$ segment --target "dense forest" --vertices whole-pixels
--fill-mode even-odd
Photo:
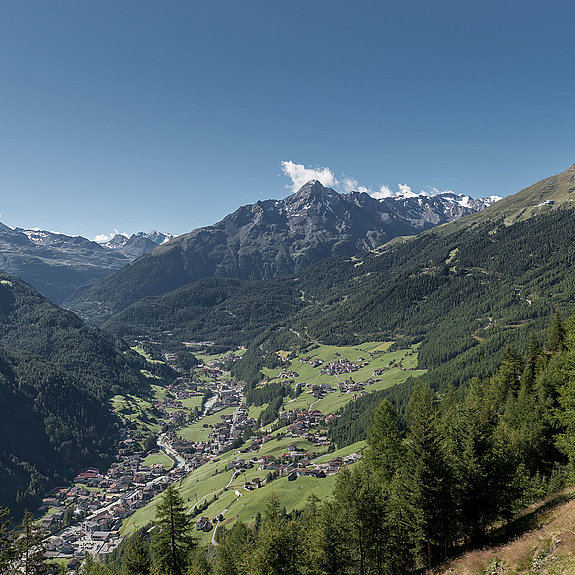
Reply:
[[[529,503],[561,489],[575,478],[575,390],[572,367],[575,361],[575,318],[565,322],[556,314],[546,334],[532,334],[523,355],[507,347],[496,371],[491,377],[473,378],[464,389],[450,388],[438,395],[423,382],[414,386],[403,421],[390,402],[384,399],[373,412],[367,437],[368,446],[361,462],[340,471],[331,497],[322,503],[312,496],[303,510],[286,513],[275,494],[269,498],[266,508],[253,525],[238,524],[218,531],[217,546],[208,549],[197,546],[191,537],[192,528],[181,499],[173,486],[164,494],[155,521],[157,529],[136,534],[106,566],[88,559],[83,574],[160,575],[305,575],[396,575],[412,573],[434,566],[465,549],[488,544],[493,536],[504,533],[511,519]],[[3,545],[10,550],[10,538]]]
[[[165,348],[175,348],[181,341],[215,341],[218,349],[226,349],[236,346],[247,346],[267,327],[280,324],[305,306],[297,287],[291,282],[271,281],[253,282],[230,279],[204,279],[174,291],[164,296],[144,298],[118,314],[104,324],[102,328],[126,337],[145,336],[156,338],[163,332],[169,332],[169,336],[161,335]]]
[[[154,370],[162,377],[174,377],[163,364],[148,365],[141,356],[130,350],[126,343],[114,336],[88,327],[75,315],[52,304],[29,286],[14,278],[2,275],[0,279],[0,433],[2,440],[0,451],[0,504],[9,505],[18,516],[25,507],[34,508],[42,494],[57,483],[67,484],[72,476],[86,466],[104,465],[114,453],[114,445],[119,433],[117,423],[109,408],[108,399],[115,393],[128,391],[145,395],[149,388],[148,381],[140,371],[144,368]]]

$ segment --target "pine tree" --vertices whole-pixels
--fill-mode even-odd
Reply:
[[[154,571],[159,575],[183,575],[189,565],[191,556],[195,543],[191,530],[190,520],[186,514],[183,500],[174,486],[170,485],[165,491],[161,500],[157,507],[155,521],[156,529],[152,537],[151,554]]]
[[[85,558],[80,571],[81,575],[113,575],[112,571],[106,566],[94,560],[90,554],[87,554]]]
[[[548,338],[546,347],[548,351],[555,352],[560,352],[566,350],[566,331],[561,313],[556,312],[549,327],[548,334]]]
[[[187,575],[210,575],[212,572],[210,561],[208,560],[207,549],[204,547],[200,547],[195,549],[196,550]]]
[[[481,540],[488,525],[497,515],[510,479],[506,474],[500,451],[494,437],[495,420],[490,409],[486,404],[485,397],[489,382],[485,380],[481,381],[476,379],[472,382],[464,399],[456,405],[449,418],[450,426],[444,426],[450,466],[454,471],[456,489],[454,491],[458,520],[459,535],[470,541]]]
[[[413,510],[411,530],[416,534],[416,552],[427,566],[431,566],[443,557],[452,538],[455,523],[453,515],[454,509],[452,478],[447,459],[444,453],[433,393],[426,386],[419,384],[414,390],[408,406],[408,413],[411,423],[410,431],[406,447],[405,468],[403,477],[406,482],[404,494],[407,498],[406,504]]]
[[[214,567],[214,571],[215,575],[239,575],[244,554],[252,547],[254,537],[253,532],[242,523],[236,523],[229,532],[222,528],[222,533],[216,551],[216,561]]]
[[[389,401],[385,400],[380,403],[374,414],[368,431],[367,440],[368,446],[365,457],[366,464],[382,484],[389,484],[397,468],[398,461],[402,452],[402,439],[399,427],[399,421],[397,413]]]
[[[268,500],[260,529],[257,536],[254,548],[245,559],[249,566],[247,571],[248,575],[299,575],[303,557],[300,546],[300,533],[296,522],[287,518],[280,506],[279,498],[272,492]]]
[[[347,543],[347,550],[350,558],[355,565],[355,571],[361,575],[373,572],[382,574],[387,557],[387,548],[389,537],[389,532],[386,519],[385,494],[368,467],[364,465],[358,465],[351,468],[344,468],[338,475],[333,495],[337,513],[336,520],[340,526],[344,539]]]
[[[122,557],[121,575],[149,575],[151,572],[151,562],[148,543],[141,535],[137,535],[128,545],[124,554]]]
[[[17,533],[15,554],[16,552],[16,558],[15,562],[16,568],[16,572],[20,572],[24,575],[44,575],[47,570],[45,556],[45,550],[44,538],[39,529],[34,525],[34,521],[32,513],[26,510],[21,524]]]

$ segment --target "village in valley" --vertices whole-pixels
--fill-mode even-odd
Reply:
[[[220,523],[242,515],[237,509],[240,499],[243,507],[250,494],[275,481],[287,487],[302,477],[309,481],[332,479],[342,466],[358,462],[364,444],[336,452],[329,438],[329,426],[338,407],[380,386],[386,371],[397,376],[415,367],[416,350],[390,353],[383,347],[356,358],[306,356],[285,361],[285,367],[267,375],[268,380],[288,385],[294,392],[287,398],[272,424],[262,425],[258,418],[265,406],[246,406],[243,385],[233,380],[226,368],[239,357],[231,354],[207,358],[192,374],[183,374],[169,387],[153,386],[154,397],[145,399],[120,396],[114,398],[113,407],[119,418],[119,447],[116,459],[106,471],[91,467],[77,474],[72,485],[55,489],[44,497],[39,523],[46,536],[48,555],[73,571],[87,554],[101,558],[113,552],[127,534],[137,528],[150,527],[153,521],[149,504],[171,484],[176,483],[184,494],[190,518],[194,520],[199,533],[215,532]],[[164,362],[173,364],[174,354],[164,353]],[[310,369],[318,376],[303,382]],[[305,499],[306,489],[299,496]]]

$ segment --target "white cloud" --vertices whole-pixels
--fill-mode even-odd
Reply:
[[[111,233],[107,234],[98,234],[92,239],[97,243],[98,243],[102,244],[108,242],[116,235],[121,233],[116,229],[114,229]],[[120,234],[126,237],[129,237],[129,234],[128,234],[124,232]]]
[[[347,192],[348,193],[352,191],[356,191],[357,190],[359,185],[357,181],[353,178],[347,178],[342,181],[342,183],[343,187],[346,193]]]
[[[308,168],[301,164],[297,164],[291,161],[281,161],[283,173],[292,180],[292,184],[289,186],[292,192],[296,192],[305,184],[311,180],[319,180],[325,187],[334,187],[339,183],[331,169],[326,167]]]
[[[283,173],[290,178],[292,183],[288,187],[292,192],[296,192],[304,185],[311,180],[319,180],[324,186],[334,188],[346,193],[354,191],[366,193],[379,200],[386,198],[395,198],[399,197],[416,198],[420,196],[432,196],[443,193],[454,193],[450,190],[440,190],[434,187],[427,186],[418,193],[413,191],[412,187],[404,183],[398,185],[397,191],[392,190],[390,186],[386,185],[381,185],[378,191],[366,186],[360,185],[357,179],[350,177],[342,177],[339,181],[336,177],[334,171],[327,167],[319,167],[311,168],[301,164],[297,164],[292,161],[282,161],[281,164]]]
[[[394,197],[395,193],[386,185],[382,185],[378,191],[371,192],[372,197],[376,199],[381,199],[385,198]]]
[[[362,193],[366,193],[372,195],[373,191],[368,187],[360,185],[356,179],[352,178],[345,178],[341,183],[345,192],[350,193],[348,192],[356,191]]]

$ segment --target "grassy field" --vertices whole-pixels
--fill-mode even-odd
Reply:
[[[332,459],[336,457],[344,457],[353,453],[361,453],[365,448],[368,442],[364,441],[360,441],[328,454],[321,456],[314,460],[314,463],[327,463]]]
[[[235,408],[231,407],[205,417],[200,420],[178,430],[178,435],[182,438],[187,440],[196,442],[201,441],[203,442],[209,439],[208,435],[211,432],[212,426],[221,421],[221,416],[227,414],[233,414]]]
[[[356,347],[320,346],[310,352],[303,354],[303,357],[322,359],[326,364],[344,358],[357,363],[369,362],[368,366],[359,368],[356,372],[334,376],[320,373],[321,369],[299,361],[299,357],[294,358],[280,370],[264,369],[265,374],[270,381],[281,381],[277,377],[281,371],[294,371],[298,374],[293,383],[328,384],[336,389],[339,382],[349,378],[359,383],[372,378],[381,380],[365,387],[365,391],[372,392],[391,387],[412,376],[421,375],[425,370],[417,370],[417,345],[409,349],[391,352],[387,351],[392,343],[368,342]],[[342,393],[338,390],[327,394],[318,401],[305,389],[295,400],[286,400],[283,407],[284,411],[293,411],[297,409],[317,409],[324,414],[333,413],[354,399],[353,394]],[[384,374],[373,377],[374,370],[386,368]]]
[[[251,405],[248,410],[248,415],[249,417],[257,420],[260,414],[267,408],[268,404],[267,403],[260,406],[257,406]]]
[[[234,471],[226,469],[227,463],[237,457],[236,452],[229,452],[209,462],[192,472],[182,481],[176,485],[188,510],[192,508],[197,501],[202,501],[204,497],[220,491],[226,486]],[[147,525],[153,521],[160,496],[155,498],[145,507],[139,509],[124,522],[121,529],[122,533],[130,533],[139,528]]]
[[[143,357],[150,363],[165,363],[164,361],[158,360],[153,359],[150,354],[145,351],[141,346],[134,346],[136,347],[131,347],[131,349],[139,354]]]
[[[216,494],[219,498],[201,513],[211,518],[219,514],[231,502],[228,493],[237,490],[243,493],[246,499],[242,499],[242,508],[248,500],[257,495],[260,502],[262,494],[269,493],[265,487],[251,492],[243,489],[243,485],[257,477],[263,479],[266,475],[265,470],[259,470],[256,466],[241,473],[234,479],[227,490],[220,494],[228,484],[233,474],[233,470],[226,469],[229,462],[238,458],[247,460],[253,457],[260,458],[265,455],[279,456],[288,452],[288,445],[294,443],[303,451],[314,451],[314,444],[299,438],[284,437],[278,440],[273,439],[262,446],[259,451],[241,454],[237,451],[231,451],[212,460],[192,472],[181,482],[177,486],[180,493],[188,510],[192,508],[197,502],[203,502],[206,497],[209,501]],[[152,522],[154,518],[158,498],[156,498],[144,508],[138,510],[123,523],[122,532],[129,533]],[[310,492],[307,488],[308,484],[316,486],[317,496],[322,497],[328,494],[323,487],[322,481],[326,481],[326,485],[330,484],[330,478],[319,480],[312,478],[300,478],[296,481],[305,480],[297,485],[302,488],[297,490],[297,497],[305,499]],[[250,505],[241,516],[252,517],[246,513],[251,513],[257,506]],[[288,482],[284,490],[298,482]],[[279,480],[275,480],[273,484],[283,485]],[[290,498],[285,494],[286,502]],[[313,479],[312,484],[308,481]]]
[[[192,396],[192,397],[180,400],[184,408],[188,409],[193,411],[195,407],[200,407],[202,403],[202,396]]]
[[[111,400],[112,408],[132,422],[136,423],[139,434],[146,434],[150,432],[155,433],[159,433],[161,425],[152,411],[152,405],[148,400],[131,395],[116,395]]]
[[[146,466],[150,466],[156,464],[161,464],[166,470],[170,470],[174,465],[174,461],[169,457],[162,451],[148,455],[141,463]]]
[[[139,371],[147,378],[150,379],[155,379],[160,380],[163,379],[159,376],[153,374],[149,371],[143,369]]]

